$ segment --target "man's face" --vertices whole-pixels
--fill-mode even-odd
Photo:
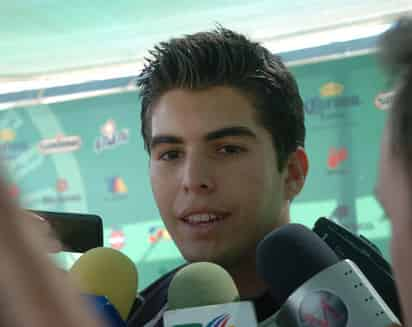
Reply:
[[[152,130],[150,168],[151,181],[154,194],[161,215],[168,230],[185,259],[189,261],[213,261],[225,266],[235,264],[254,254],[257,242],[266,234],[278,226],[288,222],[287,214],[281,214],[286,205],[290,193],[287,189],[287,168],[280,174],[277,164],[277,159],[270,133],[256,122],[254,109],[248,99],[236,90],[226,87],[215,87],[200,91],[194,91],[178,89],[165,93],[154,105],[151,124]]]

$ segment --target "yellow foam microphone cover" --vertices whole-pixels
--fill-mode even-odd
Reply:
[[[138,273],[134,262],[121,252],[110,248],[102,247],[97,247],[86,252],[74,263],[69,272],[71,276],[79,286],[82,293],[97,295],[102,296],[106,296],[112,305],[116,308],[123,320],[126,320],[137,294],[138,280]]]

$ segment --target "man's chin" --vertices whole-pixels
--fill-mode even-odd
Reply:
[[[206,255],[183,255],[184,259],[188,262],[190,263],[203,262],[212,262],[218,264],[218,263],[215,257],[214,256]]]
[[[187,255],[189,254],[183,255],[183,256],[186,261],[190,263],[203,262],[209,262],[217,264],[226,269],[232,266],[233,262],[226,257],[225,256],[217,255],[217,253],[212,253],[214,254],[205,254]]]
[[[216,252],[212,252],[196,251],[198,252],[192,251],[181,251],[181,253],[183,257],[186,261],[190,263],[201,262],[212,262],[218,264],[221,262],[220,257]]]

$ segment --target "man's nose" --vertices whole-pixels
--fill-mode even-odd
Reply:
[[[187,157],[183,169],[183,173],[182,182],[183,190],[187,193],[191,192],[201,194],[206,194],[214,191],[216,187],[213,175],[213,165],[206,157],[193,155]]]

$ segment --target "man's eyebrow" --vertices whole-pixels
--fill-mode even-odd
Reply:
[[[253,131],[246,127],[240,126],[233,126],[231,127],[227,127],[223,128],[207,133],[205,137],[206,141],[211,141],[222,138],[226,137],[235,136],[245,136],[253,138],[257,138],[256,134]],[[160,134],[153,137],[150,143],[150,149],[154,149],[157,146],[163,144],[183,144],[184,142],[183,138],[177,136],[164,134],[164,135]]]
[[[245,136],[253,138],[257,138],[256,134],[250,129],[246,127],[240,126],[234,126],[232,127],[227,127],[223,128],[207,133],[206,137],[204,138],[208,141],[210,141],[226,137],[235,136]]]
[[[161,144],[183,144],[183,139],[180,137],[175,136],[171,135],[157,135],[153,137],[150,143],[150,149],[152,149]]]

